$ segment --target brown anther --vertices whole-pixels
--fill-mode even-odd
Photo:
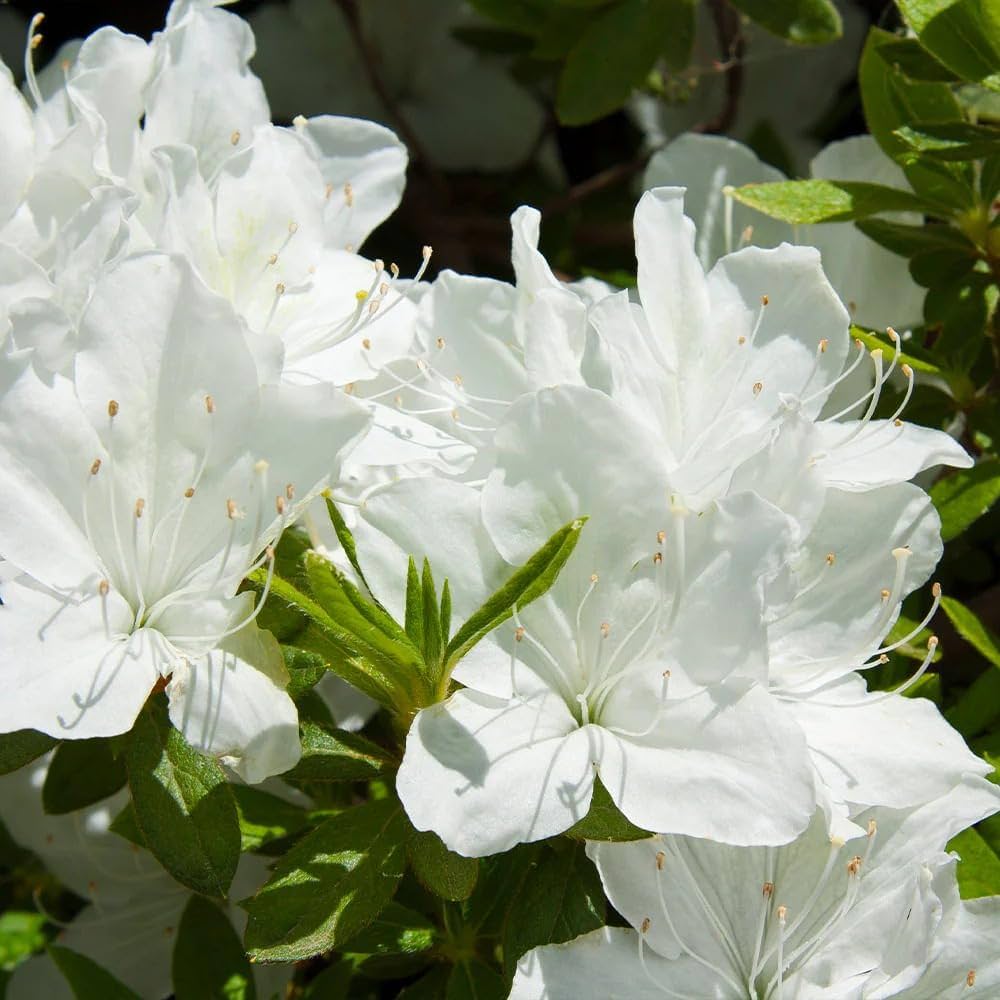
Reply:
[[[143,498],[137,498],[134,507],[134,514],[137,519],[142,518],[146,502]]]
[[[240,130],[234,130],[231,135],[230,138],[231,145],[235,146],[239,143],[241,136]]]
[[[769,303],[769,296],[765,294],[761,296],[761,305],[766,307]]]
[[[120,408],[119,403],[113,399],[108,401],[107,410],[109,417],[114,418],[118,413]]]
[[[230,498],[226,502],[227,515],[230,520],[235,519],[238,515],[238,507],[236,501]]]
[[[744,336],[739,336],[737,340],[738,345],[741,346],[746,343],[746,337]]]
[[[438,349],[442,349],[445,347],[446,343],[445,339],[442,337],[438,337],[436,340],[436,345]]]
[[[293,501],[295,494],[295,489],[294,484],[289,482],[285,487],[285,496],[288,501]]]
[[[966,986],[970,988],[974,986],[976,981],[976,969],[970,969],[967,974],[965,980]]]
[[[662,563],[663,558],[661,552],[656,552],[653,556],[654,565],[658,565]]]
[[[765,899],[769,899],[772,897],[775,887],[773,882],[768,881],[763,884],[762,889],[762,895]]]
[[[856,348],[862,348],[864,345],[860,338],[855,338],[854,340],[854,344]]]
[[[324,192],[324,198],[328,200],[333,191],[335,186],[331,183],[325,183]]]
[[[822,338],[819,343],[819,351],[821,354],[826,352],[828,347],[829,342],[827,338]]]
[[[167,926],[164,930],[164,934],[167,938],[172,937],[175,929],[171,926]]]
[[[891,595],[891,590],[884,588],[880,590],[880,597],[882,601],[887,601]]]
[[[92,463],[90,467],[90,476],[96,476],[100,470],[102,465],[102,461],[100,458],[96,458]]]
[[[940,582],[935,582],[932,586],[931,590],[932,596],[936,598],[941,596],[942,590]]]
[[[40,45],[44,37],[40,34],[35,34],[31,39],[30,46],[32,50],[37,49]]]
[[[286,504],[284,496],[278,495],[275,499],[275,505],[276,511],[279,516],[283,516],[285,512]]]
[[[343,189],[346,204],[349,207],[353,207],[354,197],[353,188],[350,182],[345,182]]]
[[[403,397],[399,394],[394,395],[394,401],[396,405],[401,407],[403,404]]]
[[[522,625],[516,628],[514,633],[515,641],[519,642],[523,640],[525,633],[525,629]]]
[[[651,924],[651,921],[649,917],[644,917],[641,923],[640,928],[641,933],[644,935],[648,932]]]
[[[899,342],[900,338],[896,330],[890,326],[886,328],[886,333],[890,339],[894,344]]]
[[[665,851],[658,851],[655,856],[655,861],[656,867],[658,871],[662,871],[664,869],[665,861]]]
[[[906,378],[908,379],[913,377],[913,372],[912,367],[905,363],[901,365],[901,370]]]
[[[834,565],[835,561],[835,553],[831,552],[826,555],[825,559],[826,565],[830,566]]]
[[[110,582],[106,579],[102,579],[99,584],[98,589],[101,597],[105,597],[109,593],[110,587]]]
[[[763,389],[763,383],[759,381],[753,384],[752,390],[754,397],[759,396]]]
[[[379,285],[379,293],[381,297],[386,296],[389,290],[389,284],[384,282]]]
[[[891,660],[888,656],[882,653],[879,657],[877,662],[881,665],[887,664]]]
[[[782,905],[777,908],[776,913],[780,924],[784,925],[787,915],[787,906]]]
[[[369,350],[371,347],[371,342],[369,338],[364,338],[362,341],[362,346],[365,350]]]
[[[893,421],[894,426],[899,427],[903,426],[903,421],[899,418],[895,418]]]
[[[190,487],[185,490],[183,494],[185,498],[189,499],[193,497],[195,493],[194,487]]]
[[[590,581],[592,584],[596,584],[600,578],[596,572],[591,574]]]
[[[463,387],[463,380],[460,374],[456,374],[453,379],[454,384],[459,388]]]
[[[345,385],[343,391],[348,395],[353,395],[355,388],[355,383],[351,382]]]
[[[846,867],[848,876],[851,877],[856,877],[859,873],[862,866],[862,858],[856,854],[848,863]]]
[[[285,294],[286,288],[285,284],[279,281],[275,286],[275,294],[278,296]]]
[[[607,638],[610,633],[610,623],[606,622],[602,622],[600,626],[600,630],[602,638]]]
[[[214,398],[210,395],[206,395],[204,398],[204,402],[207,414],[213,414],[215,411],[215,405]]]
[[[374,315],[380,307],[380,300],[376,299],[369,303],[368,311],[369,315]]]
[[[656,535],[656,539],[659,544],[663,544],[666,539],[666,534],[664,530],[659,530]]]
[[[853,316],[857,311],[857,303],[853,300],[849,300],[847,304],[849,311]]]

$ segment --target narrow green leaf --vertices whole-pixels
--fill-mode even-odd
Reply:
[[[581,517],[560,528],[529,560],[466,621],[451,640],[445,652],[445,666],[447,671],[487,634],[512,616],[514,608],[521,609],[548,591],[565,563],[573,552],[587,518]]]
[[[217,906],[205,898],[196,895],[191,897],[182,914],[172,960],[172,975],[175,1000],[256,1000],[256,992],[252,970],[231,921]]]
[[[903,72],[908,78],[915,81],[952,83],[958,81],[960,77],[937,60],[922,46],[916,38],[894,38],[884,41],[879,47],[879,54],[884,61]]]
[[[70,986],[76,1000],[142,1000],[139,996],[104,969],[88,957],[64,947],[49,945],[48,953]]]
[[[504,970],[511,976],[518,959],[530,949],[540,945],[564,942],[603,925],[605,921],[605,900],[599,876],[592,862],[587,858],[584,846],[563,841],[555,843],[542,854],[530,878],[523,882],[507,913],[502,936]]]
[[[832,42],[841,37],[843,32],[842,20],[834,4],[827,0],[730,0],[736,8],[769,31],[796,44],[807,45],[818,45]]]
[[[653,835],[648,831],[642,830],[626,818],[614,803],[600,778],[595,780],[591,805],[586,817],[579,821],[566,832],[568,836],[581,840],[625,842],[648,838]]]
[[[124,760],[113,753],[110,739],[93,739],[64,741],[58,747],[48,768],[42,791],[42,800],[45,811],[50,814],[64,814],[84,808],[113,794],[125,785],[127,778]]]
[[[422,569],[421,584],[425,663],[433,670],[439,665],[443,646],[441,639],[440,615],[437,594],[432,571],[428,560],[425,556]]]
[[[195,751],[170,724],[163,700],[157,699],[141,712],[132,731],[125,758],[136,821],[146,844],[167,871],[182,884],[206,895],[224,897],[233,878],[239,858],[240,832],[238,816],[231,788],[218,762]]]
[[[960,535],[980,517],[987,513],[1000,497],[1000,460],[994,458],[981,461],[971,469],[959,470],[939,480],[931,489],[930,496],[941,518],[942,526],[942,539],[946,542]]]
[[[363,584],[371,594],[371,589],[368,584],[358,560],[356,545],[353,535],[333,500],[328,495],[325,499],[328,512],[338,539],[352,567]]]
[[[671,28],[675,5],[668,0],[618,0],[620,1],[593,15],[588,26],[569,53],[558,83],[556,111],[561,123],[568,125],[580,125],[607,115],[622,106],[635,87],[641,84],[662,52],[665,40]]]
[[[1000,153],[1000,129],[989,126],[956,121],[940,123],[919,123],[902,126],[894,130],[894,134],[915,151],[943,160],[966,161],[985,158]]]
[[[966,254],[969,258],[969,268],[973,266],[977,253],[975,245],[958,230],[950,226],[938,223],[919,226],[900,223],[878,218],[867,218],[856,221],[855,226],[867,236],[890,251],[906,257],[929,250],[941,249]]]
[[[810,224],[856,220],[882,212],[899,211],[930,211],[931,207],[910,192],[867,182],[841,181],[812,179],[751,184],[727,190],[739,201],[774,218],[794,224]]]
[[[373,922],[350,939],[347,949],[351,954],[378,955],[411,955],[425,953],[435,945],[437,932],[434,924],[423,914],[394,902],[389,902]]]
[[[281,648],[284,662],[289,674],[289,682],[285,692],[294,700],[313,688],[327,672],[326,659],[320,654],[284,644]]]
[[[363,804],[330,818],[296,844],[277,863],[271,879],[250,899],[241,904],[249,913],[245,945],[256,961],[297,961],[344,945],[351,937],[373,921],[393,897],[405,867],[405,839],[410,827],[398,803],[388,798]]]
[[[860,340],[869,350],[882,349],[886,357],[891,356],[895,348],[888,338],[881,337],[860,327],[852,326],[850,330],[852,337]],[[908,364],[916,371],[943,378],[947,378],[947,373],[926,358],[902,351],[899,356],[899,362]]]
[[[479,867],[478,859],[464,857],[449,850],[433,831],[417,832],[408,843],[408,855],[413,872],[424,887],[441,898],[453,901],[465,900],[472,894],[477,882]]]
[[[238,813],[241,839],[241,853],[257,851],[274,841],[282,839],[300,831],[307,825],[309,817],[307,810],[259,788],[233,784],[232,789]]]
[[[988,669],[981,673],[955,703],[945,713],[946,720],[968,740],[978,736],[991,728],[1000,718],[1000,671]]]
[[[410,556],[407,571],[407,580],[405,600],[405,610],[404,629],[415,647],[422,652],[425,646],[423,600],[421,582],[414,559]]]
[[[452,603],[450,587],[447,577],[443,584],[441,596],[440,611],[440,621],[442,641],[442,646],[446,648],[450,637],[452,610]]]
[[[302,757],[293,769],[282,776],[287,780],[301,782],[369,781],[391,772],[397,766],[388,753],[376,744],[359,735],[303,719],[300,723],[300,735],[302,746]]]
[[[968,899],[1000,894],[1000,859],[975,828],[970,828],[957,835],[947,846],[947,850],[957,852],[962,857],[956,868],[956,872],[961,898]]]
[[[953,598],[942,597],[941,606],[959,634],[989,662],[995,667],[1000,668],[1000,639],[991,632],[971,610]]]
[[[24,729],[0,735],[0,775],[5,775],[21,768],[51,750],[56,745],[57,740],[43,733],[30,729]]]
[[[898,0],[898,5],[909,26],[915,31],[920,42],[935,58],[965,79],[1000,91],[1000,13],[996,12],[996,0]]]

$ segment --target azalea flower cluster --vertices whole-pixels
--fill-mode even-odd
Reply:
[[[921,635],[939,605],[940,520],[914,476],[934,467],[972,465],[957,441],[905,419],[915,373],[893,352],[870,351],[850,337],[849,292],[824,273],[837,251],[789,244],[739,247],[723,208],[723,239],[698,235],[689,215],[708,213],[679,186],[651,186],[635,208],[637,290],[559,281],[538,249],[540,215],[523,207],[512,216],[514,284],[450,272],[422,281],[432,250],[417,248],[407,267],[358,254],[364,239],[399,203],[407,151],[389,130],[363,120],[320,116],[276,127],[249,61],[255,47],[246,23],[207,0],[177,0],[150,43],[104,27],[38,75],[31,58],[38,17],[26,46],[27,98],[0,74],[0,494],[5,697],[0,704],[0,731],[35,729],[63,740],[127,734],[150,695],[165,688],[171,722],[190,744],[253,784],[287,771],[300,757],[297,716],[279,643],[256,623],[274,580],[278,539],[298,523],[313,545],[400,621],[406,613],[406,559],[427,560],[449,584],[454,616],[466,619],[563,525],[586,517],[575,548],[550,589],[477,644],[455,668],[451,693],[414,715],[395,786],[410,822],[462,856],[483,857],[566,832],[607,801],[632,843],[591,842],[589,850],[610,901],[629,923],[522,957],[512,996],[784,997],[993,996],[1000,985],[998,900],[960,902],[947,840],[1000,806],[989,772],[929,701],[905,697],[936,656],[933,636],[915,673],[896,690],[869,691],[864,672]],[[926,619],[889,639],[904,599],[925,587]],[[345,550],[320,494],[346,510],[358,556]],[[676,147],[657,181],[702,183]],[[902,404],[887,417],[874,416],[887,384],[903,386]],[[240,586],[251,572],[265,579],[259,593]],[[861,384],[843,404],[833,394]]]

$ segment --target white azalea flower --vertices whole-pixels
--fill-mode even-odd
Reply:
[[[0,495],[8,512],[0,529],[0,552],[22,575],[4,586],[2,611],[10,656],[6,668],[12,694],[0,709],[0,730],[32,727],[66,739],[125,733],[159,678],[168,679],[171,719],[193,745],[222,758],[251,782],[284,770],[297,759],[296,711],[283,690],[286,678],[277,642],[253,624],[260,602],[251,594],[234,593],[250,568],[273,563],[272,541],[336,469],[340,455],[366,428],[366,411],[330,386],[299,388],[263,385],[240,322],[227,303],[204,288],[181,259],[158,253],[130,257],[100,281],[81,322],[74,382],[57,375],[46,385],[25,361],[6,360],[0,402]]]
[[[627,844],[591,844],[588,850],[597,865],[610,901],[636,930],[603,928],[566,945],[540,947],[521,959],[510,997],[520,1000],[598,995],[613,997],[712,997],[721,1000],[835,1000],[853,1000],[895,997],[990,996],[1000,983],[1000,962],[983,937],[998,931],[996,898],[971,907],[959,901],[952,858],[941,853],[947,840],[965,826],[995,811],[1000,803],[996,788],[978,778],[959,786],[941,800],[909,814],[876,808],[857,817],[866,832],[847,842],[829,835],[820,813],[797,841],[784,847],[732,848],[705,840],[668,836]]]
[[[793,226],[771,218],[724,195],[724,187],[786,180],[781,172],[759,160],[750,148],[722,136],[683,134],[652,156],[643,178],[643,187],[685,186],[685,212],[697,225],[696,251],[706,270],[725,254],[746,243],[772,248],[783,242],[819,248],[824,272],[856,322],[875,330],[893,326],[905,330],[922,323],[924,290],[911,279],[906,259],[879,246],[848,223]],[[812,159],[809,170],[810,177],[850,181],[865,181],[909,191],[909,186],[900,168],[882,151],[871,136],[863,135],[831,143]],[[920,217],[909,212],[886,216],[902,223],[920,224]]]
[[[47,815],[42,808],[41,793],[51,757],[47,755],[31,765],[0,779],[0,817],[15,841],[36,854],[58,881],[90,904],[65,925],[51,916],[49,920],[61,928],[56,943],[88,957],[143,997],[163,997],[171,994],[171,958],[182,913],[193,894],[174,881],[148,852],[110,831],[110,824],[128,803],[128,793],[124,790],[82,810],[66,815]],[[73,992],[53,961],[45,955],[34,957],[16,968],[7,985],[7,1000],[27,1000],[43,996],[59,1000],[72,1000]],[[254,892],[266,876],[264,859],[243,855],[233,881],[232,896],[236,899]],[[286,965],[254,968],[258,989],[268,998],[288,981],[291,969]],[[229,904],[225,910],[239,933],[246,918],[236,906]]]
[[[694,831],[728,842],[784,842],[800,831],[813,807],[814,795],[804,743],[751,679],[730,677],[737,664],[764,674],[764,636],[758,579],[773,571],[784,543],[784,518],[749,494],[723,501],[700,517],[669,505],[670,484],[643,429],[595,390],[568,387],[531,394],[516,403],[498,433],[499,467],[485,487],[481,522],[477,492],[458,485],[405,482],[369,497],[361,516],[397,542],[394,556],[385,560],[401,577],[407,554],[430,557],[438,576],[448,576],[459,617],[459,594],[475,606],[560,525],[583,513],[590,516],[576,549],[549,594],[517,613],[513,623],[455,674],[467,687],[415,717],[396,787],[415,827],[435,830],[452,849],[468,855],[489,854],[561,832],[587,814],[596,774],[626,816],[642,827]],[[392,572],[386,568],[368,579],[377,594]],[[567,449],[569,427],[586,448]],[[378,547],[361,533],[359,551],[374,552]],[[721,601],[730,611],[724,622],[717,613]],[[419,512],[444,511],[431,519]],[[730,754],[739,745],[739,763]]]

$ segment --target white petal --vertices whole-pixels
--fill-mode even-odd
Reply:
[[[588,813],[593,782],[591,727],[579,729],[559,697],[546,693],[528,702],[506,701],[463,689],[448,700],[419,712],[408,734],[405,755],[397,777],[397,791],[412,823],[419,830],[433,829],[450,849],[467,856],[483,856],[503,852],[519,843],[542,839],[564,831]]]
[[[0,150],[0,227],[4,224],[14,212],[24,195],[33,171],[35,138],[30,109],[14,84],[10,71],[0,62],[0,118],[4,123],[4,141]]]

